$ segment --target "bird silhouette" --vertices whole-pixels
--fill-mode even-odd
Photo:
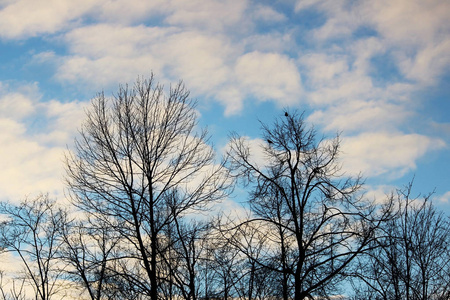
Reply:
[[[285,114],[285,117],[287,117],[289,116],[288,112],[285,112],[284,116]]]
[[[273,142],[269,139],[267,139],[267,141],[269,144],[273,144]]]

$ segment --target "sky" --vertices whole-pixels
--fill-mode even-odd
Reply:
[[[140,76],[148,76],[153,72],[157,80],[167,86],[182,80],[197,102],[201,125],[208,127],[217,150],[225,149],[231,130],[258,141],[261,121],[270,124],[287,109],[303,111],[308,122],[314,125],[320,135],[331,137],[340,132],[342,140],[341,159],[346,175],[361,173],[366,179],[367,195],[380,199],[391,190],[405,185],[414,178],[414,195],[434,192],[434,203],[450,215],[450,9],[450,2],[446,0],[300,0],[296,1],[198,0],[0,0],[0,200],[18,201],[41,192],[64,198],[63,154],[70,149],[91,98],[103,90],[108,95],[117,91],[120,84],[132,83]]]

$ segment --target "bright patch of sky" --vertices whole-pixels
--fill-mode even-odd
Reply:
[[[287,108],[305,111],[308,119],[320,132],[330,136],[341,131],[344,168],[351,174],[361,171],[367,179],[367,189],[378,195],[405,184],[415,176],[415,191],[425,193],[435,190],[435,203],[450,213],[450,174],[450,21],[450,2],[446,0],[399,0],[395,1],[307,0],[290,1],[210,0],[155,1],[137,0],[0,0],[0,168],[0,199],[18,200],[29,194],[49,192],[63,198],[62,164],[63,152],[71,144],[84,115],[83,109],[95,94],[103,90],[108,94],[116,91],[119,84],[131,83],[140,75],[148,76],[152,70],[159,81],[168,85],[182,79],[194,98],[198,99],[201,125],[208,125],[217,150],[224,148],[231,130],[254,139],[259,137],[259,120],[270,123]]]

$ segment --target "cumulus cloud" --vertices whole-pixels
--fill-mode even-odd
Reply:
[[[71,144],[73,138],[77,133],[85,117],[85,109],[88,104],[87,102],[73,101],[64,103],[56,100],[50,100],[39,104],[39,108],[43,117],[45,118],[45,130],[42,130],[35,136],[37,141],[47,147],[62,147]]]
[[[138,24],[147,19],[157,17],[167,11],[169,7],[170,1],[164,0],[154,0],[150,1],[144,0],[116,0],[112,1],[106,0],[95,0],[96,5],[89,13],[89,17],[99,20],[101,22],[127,25],[132,24]]]
[[[237,82],[247,90],[251,95],[255,96],[260,100],[275,100],[282,105],[292,105],[298,103],[302,95],[302,87],[300,74],[293,60],[286,56],[275,53],[263,53],[256,51],[245,54],[238,59],[235,69]]]
[[[367,132],[356,136],[343,138],[342,147],[342,154],[343,166],[346,171],[352,174],[356,174],[360,172],[369,177],[373,176],[388,175],[391,179],[400,177],[408,171],[416,169],[416,160],[429,151],[442,149],[445,145],[444,141],[438,138],[433,138],[417,134],[409,134],[378,132]]]
[[[223,1],[215,0],[188,0],[174,1],[170,1],[169,7],[170,11],[164,21],[171,25],[184,26],[191,28],[201,29],[207,31],[222,31],[228,28],[232,28],[239,24],[243,21],[244,13],[249,3],[247,0],[227,0]]]
[[[440,76],[445,73],[450,65],[450,38],[439,43],[427,46],[419,50],[415,56],[408,56],[403,53],[401,54],[397,54],[398,62],[400,70],[404,73],[407,78],[415,80],[425,85],[432,85],[439,80]]]
[[[20,0],[16,1],[7,1],[4,5],[0,5],[0,37],[8,39],[20,39],[37,36],[41,34],[51,34],[75,28],[81,24],[87,19],[103,22],[127,25],[132,24],[139,24],[144,20],[161,14],[170,11],[169,1],[154,0],[156,1],[134,0],[132,2],[125,0],[117,0],[113,1],[105,0],[81,0],[77,1],[65,0]]]
[[[33,113],[35,110],[35,104],[40,97],[38,89],[37,83],[19,86],[15,88],[12,87],[8,84],[0,82],[0,117],[3,118],[18,119],[22,119]]]
[[[371,1],[367,0],[362,2],[358,8],[365,15],[365,21],[374,26],[378,32],[392,43],[408,47],[419,44],[425,44],[438,41],[447,36],[450,30],[450,25],[448,21],[448,17],[450,12],[450,2],[443,0],[429,0],[431,1],[410,0],[388,1],[389,0],[375,1]]]
[[[342,59],[332,62],[328,65],[326,61],[310,63],[309,61],[318,56],[314,55],[303,60],[306,66],[309,67],[308,71],[305,75],[310,84],[309,92],[307,96],[312,105],[328,105],[345,100],[357,100],[364,101],[372,96],[374,92],[372,79],[368,76],[355,71],[347,71],[351,66],[347,65]]]
[[[379,185],[375,186],[366,186],[365,189],[365,196],[367,199],[375,201],[377,203],[383,203],[387,200],[391,193],[396,191],[396,187],[395,186],[383,185]]]
[[[448,191],[439,197],[438,198],[439,201],[443,203],[449,203],[450,201],[450,191]]]
[[[286,16],[279,12],[268,6],[261,5],[257,5],[254,9],[254,15],[255,19],[257,19],[268,22],[280,22],[285,21],[287,20]]]
[[[278,102],[280,106],[294,104],[300,99],[302,91],[301,78],[294,60],[277,53],[265,53],[257,51],[244,54],[244,47],[231,41],[224,35],[211,35],[207,33],[193,30],[181,30],[174,27],[166,28],[131,26],[126,27],[101,24],[76,29],[66,34],[65,39],[68,43],[71,55],[59,58],[62,62],[57,69],[56,78],[61,81],[86,84],[96,89],[102,89],[120,83],[133,81],[138,74],[146,75],[153,71],[162,77],[162,81],[172,82],[182,78],[194,95],[202,95],[209,99],[214,98],[225,106],[226,114],[237,114],[242,107],[242,102],[247,96],[251,95],[262,101],[270,100]]]
[[[148,75],[152,71],[159,72],[158,61],[150,55],[144,55],[140,57],[116,59],[115,57],[104,57],[97,59],[90,59],[83,56],[74,56],[66,57],[64,63],[57,69],[56,77],[61,80],[75,84],[79,84],[80,87],[86,87],[94,93],[107,88],[116,87],[120,84],[131,82],[135,80],[139,74]]]
[[[12,120],[0,119],[0,128],[2,128],[0,135],[0,142],[2,146],[0,149],[0,164],[2,171],[0,175],[0,190],[3,192],[1,196],[9,198],[14,201],[21,199],[28,194],[32,194],[42,192],[47,192],[61,194],[61,160],[64,148],[57,147],[49,148],[43,146],[26,135],[26,129],[24,125]]]
[[[410,1],[406,0],[396,1],[339,1],[320,0],[316,1],[298,1],[296,5],[296,11],[313,8],[322,12],[327,18],[323,25],[313,30],[313,38],[319,41],[331,40],[337,43],[354,44],[359,38],[354,34],[361,29],[369,29],[370,33],[388,53],[393,57],[393,61],[406,78],[416,80],[420,83],[427,85],[433,84],[438,77],[445,72],[450,64],[450,60],[448,55],[450,36],[450,26],[448,19],[450,12],[450,4],[444,0],[422,1],[418,0]]]
[[[72,55],[60,58],[62,64],[58,66],[56,77],[59,81],[74,83],[80,83],[88,85],[92,88],[99,89],[115,86],[119,83],[130,82],[136,78],[137,74],[148,75],[152,71],[156,73],[161,82],[172,82],[183,79],[193,94],[210,97],[218,95],[222,99],[225,106],[235,106],[242,99],[238,92],[235,96],[231,91],[228,84],[233,77],[232,70],[226,65],[238,54],[238,48],[232,48],[227,39],[221,36],[213,36],[197,31],[184,31],[173,28],[163,28],[139,26],[131,27],[112,26],[103,24],[79,28],[67,34],[66,38]]]
[[[137,56],[145,54],[152,45],[158,42],[173,30],[169,28],[149,27],[143,25],[133,26],[123,26],[119,24],[96,24],[77,28],[65,34],[64,39],[67,43],[69,47],[69,51],[74,54],[92,59],[99,59],[108,56],[127,58],[131,58]]]
[[[9,94],[3,95],[0,99],[0,114],[4,117],[9,117],[16,118],[20,119],[25,117],[34,111],[33,103],[28,97],[20,93],[15,92]]]
[[[20,0],[7,3],[0,11],[0,37],[5,38],[18,38],[31,37],[43,33],[53,33],[66,27],[71,22],[93,8],[95,1],[91,0],[73,1],[69,0]]]
[[[0,175],[0,181],[1,199],[9,199],[13,201],[19,201],[28,195],[33,196],[40,192],[44,193],[48,192],[54,196],[61,197],[63,188],[62,177],[63,171],[62,160],[66,145],[70,143],[77,128],[83,118],[83,103],[79,102],[62,103],[55,100],[41,102],[39,90],[35,84],[13,87],[0,83],[0,145],[0,167],[2,171]]]
[[[287,49],[285,43],[293,44],[290,34],[274,32],[260,35],[254,32],[256,22],[282,22],[287,20],[286,16],[269,6],[259,4],[252,8],[249,2],[232,0],[222,1],[213,0],[203,1],[128,1],[84,0],[76,5],[69,1],[49,2],[22,0],[5,3],[0,10],[0,29],[3,38],[25,38],[42,34],[56,34],[56,40],[65,42],[69,50],[67,54],[57,54],[50,50],[32,55],[32,63],[46,65],[51,64],[56,68],[55,78],[64,83],[77,84],[93,92],[114,87],[119,83],[131,82],[139,75],[146,75],[153,71],[165,82],[172,82],[183,78],[193,94],[221,102],[225,107],[226,114],[236,114],[244,107],[242,103],[249,94],[255,93],[258,99],[276,101],[281,105],[292,104],[301,91],[300,77],[294,63],[286,56],[277,52]],[[154,17],[162,22],[153,27],[141,24]],[[266,79],[259,79],[244,68],[262,72]],[[273,81],[267,86],[269,72],[276,72]],[[257,67],[255,59],[264,59],[264,65]],[[23,21],[17,23],[8,17]],[[251,49],[264,50],[259,52]]]
[[[165,63],[166,71],[171,78],[182,78],[193,92],[209,96],[214,94],[222,88],[220,87],[230,79],[230,68],[227,64],[237,50],[232,48],[225,37],[210,36],[196,31],[185,31],[168,36],[165,41],[158,46],[153,48],[156,57],[161,58]]]
[[[450,14],[450,3],[444,0],[420,1],[365,1],[361,8],[367,15],[367,22],[376,29],[385,40],[386,44],[395,49],[394,55],[402,73],[408,78],[416,80],[426,85],[433,84],[439,76],[447,70],[450,65],[450,57],[448,54],[450,50],[450,24],[447,19]],[[416,20],[412,23],[410,20]]]
[[[327,108],[323,110],[319,109],[314,111],[308,118],[312,123],[322,125],[325,131],[334,131],[343,132],[347,134],[364,131],[383,130],[392,130],[403,124],[413,112],[407,110],[401,105],[380,100],[381,101],[344,101],[336,105]]]
[[[304,0],[295,2],[295,12],[306,9],[317,10],[324,22],[313,28],[303,28],[274,6],[235,0],[155,1],[133,0],[101,1],[84,0],[75,4],[68,0],[54,1],[40,1],[21,0],[3,2],[0,6],[0,38],[15,39],[54,33],[54,41],[61,42],[68,52],[44,51],[33,56],[33,63],[44,64],[52,63],[56,70],[55,79],[64,84],[75,85],[81,89],[88,87],[92,94],[103,89],[116,89],[119,83],[133,82],[138,75],[147,75],[153,70],[161,82],[168,83],[183,79],[193,96],[204,101],[218,101],[224,106],[226,115],[239,114],[247,101],[271,101],[280,106],[298,106],[305,103],[313,112],[308,120],[320,125],[327,131],[342,131],[349,136],[346,149],[352,158],[351,168],[366,170],[368,174],[381,175],[393,170],[397,175],[414,168],[416,160],[432,149],[440,149],[444,141],[420,135],[398,133],[414,116],[418,105],[411,100],[420,87],[433,85],[446,73],[450,64],[449,16],[450,6],[445,0],[418,1],[362,1]],[[82,103],[53,101],[41,102],[38,95],[21,91],[0,92],[0,111],[7,111],[8,115],[0,116],[22,126],[39,114],[38,123],[43,123],[47,131],[36,132],[30,138],[30,128],[19,134],[24,140],[34,144],[37,150],[58,147],[68,140],[72,132],[68,128],[80,117],[72,112],[81,111]],[[376,152],[380,144],[406,155],[397,158],[397,164]],[[308,43],[299,44],[300,34],[308,36]],[[291,22],[293,26],[280,26],[284,22]],[[375,59],[386,60],[384,64],[376,63]],[[383,71],[383,65],[392,69]],[[383,163],[377,165],[377,158]]]
[[[157,74],[162,66],[162,61],[152,55],[151,47],[157,45],[159,40],[165,36],[167,30],[142,26],[131,27],[102,24],[78,28],[65,35],[65,39],[68,44],[71,54],[58,58],[61,62],[58,66],[55,76],[57,80],[87,85],[92,89],[101,89],[132,81],[139,75],[148,75],[153,69]]]

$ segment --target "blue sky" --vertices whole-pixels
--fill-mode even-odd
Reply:
[[[228,133],[232,130],[257,140],[259,132],[258,119],[270,123],[287,107],[306,112],[307,119],[322,133],[330,137],[341,131],[343,167],[349,175],[361,171],[366,178],[368,194],[380,198],[392,189],[404,185],[415,176],[415,193],[426,193],[435,190],[435,204],[450,213],[450,21],[450,2],[446,0],[377,0],[301,0],[297,1],[197,0],[0,0],[0,168],[0,198],[16,201],[39,192],[47,192],[63,198],[62,154],[71,143],[84,116],[84,108],[95,94],[103,90],[108,94],[117,90],[119,84],[131,83],[140,75],[148,76],[152,70],[160,82],[167,85],[182,79],[194,98],[198,99],[201,125],[208,125],[218,151],[226,146]]]

